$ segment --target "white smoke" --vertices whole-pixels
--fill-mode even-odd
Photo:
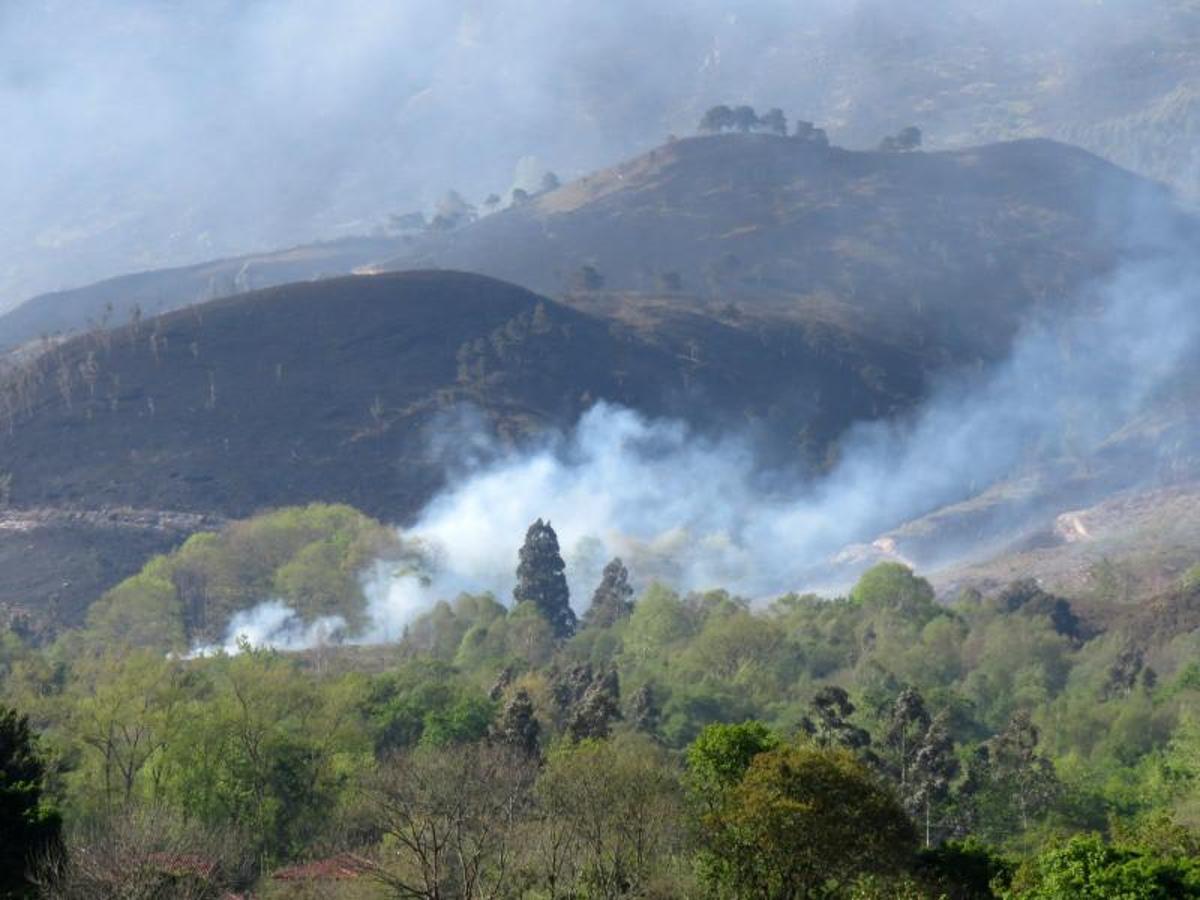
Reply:
[[[189,657],[211,656],[219,653],[236,654],[244,647],[290,651],[302,650],[329,643],[339,643],[346,631],[346,622],[341,616],[324,616],[306,624],[297,612],[279,600],[268,600],[250,609],[236,612],[227,626],[225,636],[221,643],[196,647],[189,653]]]
[[[678,421],[653,421],[629,409],[601,403],[590,409],[570,433],[477,466],[436,497],[403,535],[429,548],[431,565],[421,577],[376,571],[369,587],[372,639],[393,638],[417,611],[462,592],[492,591],[502,602],[510,598],[518,546],[529,523],[540,517],[554,524],[566,562],[574,606],[585,606],[607,558],[622,555],[639,585],[660,577],[681,590],[722,587],[753,598],[820,586],[831,557],[847,545],[871,539],[915,516],[963,499],[1021,471],[1032,458],[1088,457],[1168,385],[1197,351],[1197,271],[1181,254],[1128,266],[1094,291],[1093,302],[1067,322],[1032,324],[1018,340],[1008,361],[981,379],[945,383],[909,421],[865,423],[844,437],[841,460],[827,476],[782,490],[764,486],[749,442],[737,436],[714,440],[700,436]]]

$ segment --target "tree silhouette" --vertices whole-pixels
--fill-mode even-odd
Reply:
[[[59,815],[42,804],[42,789],[45,770],[27,719],[13,710],[0,705],[0,897],[20,897],[32,893],[25,874],[34,858],[43,856],[57,844],[61,826]]]
[[[528,602],[535,606],[550,625],[555,636],[560,639],[568,638],[576,631],[577,619],[569,604],[569,591],[564,573],[565,565],[561,555],[556,534],[550,524],[539,519],[527,530],[524,543],[519,552],[519,563],[517,569],[517,583],[513,592],[514,600],[519,604]]]

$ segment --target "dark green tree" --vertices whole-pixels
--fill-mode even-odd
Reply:
[[[629,583],[627,570],[620,558],[614,558],[604,568],[601,580],[593,595],[591,603],[582,620],[583,627],[610,627],[631,614],[633,607],[631,600],[634,592]]]
[[[930,726],[930,718],[919,692],[907,687],[899,695],[893,705],[884,742],[888,750],[888,769],[897,783],[900,796],[906,807],[911,807],[914,788],[913,772],[917,754],[921,747],[923,738]]]
[[[910,776],[910,787],[908,797],[909,814],[915,814],[922,826],[925,848],[931,847],[934,823],[934,811],[949,799],[953,782],[959,771],[959,764],[954,752],[954,744],[944,714],[940,714],[932,720],[914,756]]]
[[[564,572],[565,564],[561,555],[556,534],[550,524],[539,519],[528,528],[524,543],[519,552],[519,562],[516,573],[517,581],[513,594],[516,603],[532,603],[546,620],[557,638],[564,639],[574,634],[577,624],[576,616],[569,604],[569,592]]]
[[[494,740],[519,750],[530,757],[540,757],[540,724],[536,717],[532,699],[526,690],[519,688],[505,706],[493,731]]]
[[[59,840],[61,820],[58,814],[43,803],[42,797],[45,767],[37,749],[36,740],[29,726],[28,718],[7,707],[0,706],[0,898],[16,898],[32,896],[33,890],[26,877],[31,863],[53,850]]]
[[[999,795],[1009,800],[1019,820],[1022,831],[1028,830],[1032,820],[1046,812],[1059,793],[1061,786],[1051,761],[1038,751],[1039,733],[1027,712],[1021,711],[1014,715],[1004,730],[990,741],[989,753],[992,779]]]
[[[818,745],[824,748],[837,746],[852,750],[861,750],[870,746],[871,740],[867,731],[853,724],[850,720],[856,709],[845,689],[835,685],[827,685],[819,690],[814,697],[811,705],[812,713],[801,722],[802,730],[809,734]]]
[[[568,724],[568,733],[574,742],[591,739],[601,740],[608,737],[611,732],[612,723],[621,720],[619,680],[615,670],[609,670],[606,674],[591,684],[576,707]]]

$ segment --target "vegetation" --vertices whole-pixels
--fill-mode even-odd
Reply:
[[[180,588],[201,583],[231,611],[256,603],[263,586],[295,585],[287,597],[311,614],[361,612],[361,587],[325,571],[360,562],[379,537],[371,523],[346,508],[317,506],[271,514],[189,543],[102,599],[86,629],[37,648],[10,631],[0,638],[1,696],[41,732],[42,757],[21,749],[2,796],[22,798],[20,821],[38,823],[35,880],[48,896],[209,896],[252,889],[264,896],[304,896],[297,884],[322,896],[466,898],[669,897],[1199,897],[1200,698],[1195,631],[1148,633],[1126,616],[1103,628],[1087,623],[1068,601],[1027,583],[940,604],[927,582],[902,565],[887,563],[867,571],[845,598],[788,595],[758,608],[721,590],[683,595],[655,583],[636,593],[623,563],[610,562],[577,631],[552,527],[535,522],[519,555],[516,603],[508,610],[489,595],[463,595],[419,615],[396,645],[286,654],[243,645],[238,653],[190,659],[170,654],[197,628]],[[33,747],[23,717],[8,714],[9,746]],[[47,802],[64,810],[66,853],[52,851],[58,821]],[[145,623],[121,642],[112,622]],[[1179,585],[1179,603],[1194,602],[1196,586]]]
[[[364,569],[382,559],[401,560],[405,552],[393,530],[384,527],[351,508],[343,505],[314,504],[260,515],[215,532],[196,533],[172,554],[152,558],[139,573],[107,592],[89,610],[85,629],[77,636],[83,643],[108,650],[166,648],[177,651],[221,641],[233,615],[268,599],[278,599],[306,623],[328,616],[340,616],[353,631],[363,626],[366,603],[361,581]]]
[[[28,718],[0,704],[0,898],[17,898],[28,894],[26,875],[38,858],[53,850],[59,838],[60,820],[56,812],[46,806],[42,799],[45,770],[29,727]]]

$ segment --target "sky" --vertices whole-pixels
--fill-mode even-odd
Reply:
[[[865,146],[913,121],[924,126],[931,146],[951,146],[994,134],[1038,131],[1037,115],[1003,102],[1006,93],[1052,82],[1080,86],[1078,71],[1118,39],[1140,49],[1140,25],[1164,31],[1152,9],[1187,6],[1180,0],[1011,0],[1001,4],[969,0],[825,0],[537,2],[528,0],[0,0],[0,309],[35,294],[126,272],[369,232],[393,213],[430,208],[452,187],[474,202],[511,187],[517,166],[531,157],[568,179],[690,131],[706,107],[721,102],[783,107],[791,116],[816,120],[847,146]],[[1165,87],[1125,78],[1130,106]],[[1052,19],[1056,28],[1030,27]]]

